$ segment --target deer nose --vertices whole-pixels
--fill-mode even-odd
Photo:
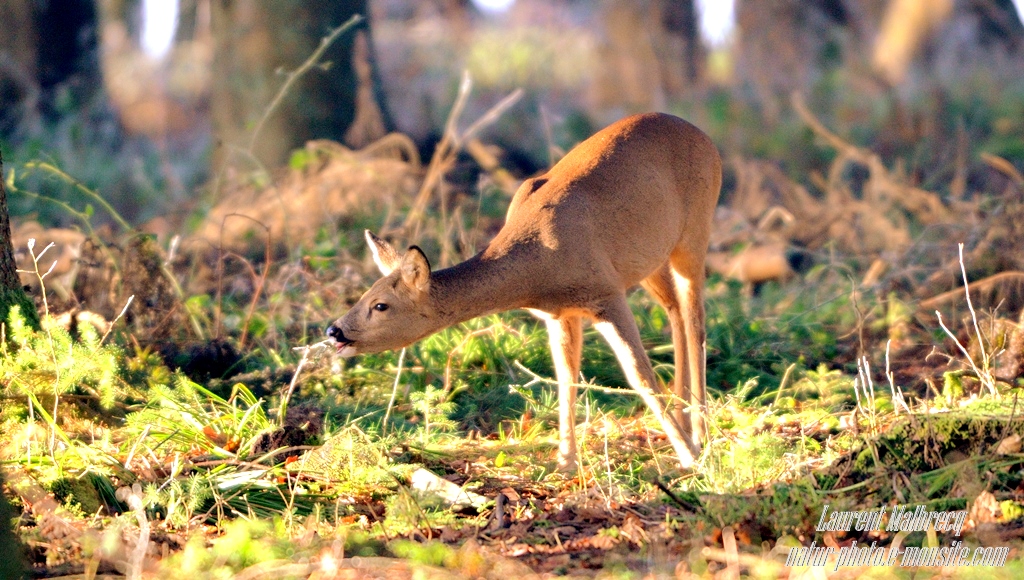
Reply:
[[[326,331],[326,335],[330,338],[334,339],[336,342],[341,343],[351,342],[344,335],[342,329],[334,324],[331,324]]]

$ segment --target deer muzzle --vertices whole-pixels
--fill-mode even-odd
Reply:
[[[334,340],[338,352],[341,356],[346,357],[352,356],[356,354],[356,349],[353,345],[354,341],[346,337],[342,329],[335,324],[331,324],[326,330],[326,334],[329,338]]]

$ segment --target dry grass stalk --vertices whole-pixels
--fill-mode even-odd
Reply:
[[[1024,308],[1024,272],[1016,271],[1009,271],[999,273],[970,283],[967,287],[968,295],[981,306],[986,308],[1007,307],[1011,312]],[[924,310],[932,310],[946,306],[963,296],[964,289],[954,289],[921,301],[918,306]]]
[[[951,216],[951,212],[937,194],[904,183],[886,168],[877,154],[849,143],[828,129],[811,113],[800,93],[793,93],[791,100],[794,108],[804,122],[840,154],[830,172],[835,178],[829,181],[834,185],[847,162],[857,163],[867,168],[869,172],[869,179],[864,188],[864,201],[885,208],[884,214],[894,205],[900,206],[913,215],[923,224],[932,224],[947,221]]]
[[[433,154],[426,175],[410,211],[400,230],[410,239],[418,239],[427,205],[442,183],[442,178],[454,163],[457,155],[466,142],[470,140],[485,127],[495,122],[499,117],[519,100],[523,94],[521,88],[514,91],[490,109],[464,131],[460,133],[457,126],[472,86],[468,73],[464,73],[457,97],[447,121],[444,133]]]
[[[354,148],[362,148],[384,136],[386,131],[381,110],[374,95],[371,73],[372,69],[369,60],[369,48],[367,36],[364,31],[357,31],[353,47],[352,65],[358,80],[355,102],[355,113],[353,121],[344,136],[344,140],[347,145]]]
[[[998,391],[996,387],[996,380],[990,364],[989,350],[981,333],[976,314],[970,295],[963,255],[963,244],[958,244],[959,252],[959,260],[967,303],[981,357],[981,364],[980,368],[969,352],[958,339],[946,326],[943,322],[941,314],[938,310],[934,311],[943,330],[954,342],[965,357],[980,383],[986,388],[993,397],[998,397]]]
[[[991,167],[1004,174],[1012,180],[1020,189],[1024,190],[1024,176],[1018,171],[1014,165],[1007,160],[1003,158],[983,151],[980,155],[981,160]]]

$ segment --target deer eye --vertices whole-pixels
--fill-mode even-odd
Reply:
[[[373,309],[379,312],[381,312],[386,311],[389,307],[390,306],[384,303],[378,303],[373,306]]]

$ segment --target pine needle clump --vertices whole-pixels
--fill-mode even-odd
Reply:
[[[120,378],[118,361],[123,357],[120,348],[104,343],[96,329],[88,324],[79,325],[77,341],[66,329],[55,323],[52,317],[44,317],[41,330],[35,330],[28,325],[19,307],[15,305],[11,309],[6,331],[7,337],[0,345],[0,377],[4,396],[14,398],[28,397],[37,405],[41,399],[53,400],[67,394],[85,395],[97,398],[103,408],[110,409],[118,398],[124,396],[127,387]]]

